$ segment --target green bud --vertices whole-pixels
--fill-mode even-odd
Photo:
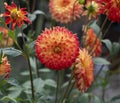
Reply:
[[[86,2],[86,0],[79,0],[79,4],[85,4]]]

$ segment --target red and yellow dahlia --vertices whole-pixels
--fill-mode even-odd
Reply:
[[[79,51],[79,56],[77,58],[75,64],[76,62],[74,69],[75,84],[79,90],[79,91],[84,92],[88,89],[93,82],[94,80],[94,74],[93,67],[94,69],[93,64],[93,62],[91,56],[89,55],[87,50],[83,49]]]
[[[6,75],[4,76],[7,77],[8,77],[9,73],[10,73],[11,69],[10,65],[8,61],[8,58],[4,56],[0,57],[0,76]]]
[[[50,0],[49,5],[49,9],[53,19],[54,19],[58,22],[65,23],[73,22],[71,21],[75,20],[80,17],[80,13],[81,14],[83,10],[81,5],[79,4],[77,0]]]
[[[14,42],[13,43],[13,39],[8,36],[8,30],[6,28],[2,27],[0,27],[0,33],[2,33],[2,35],[3,35],[1,40],[0,43],[0,47],[5,47],[8,46],[6,47],[12,46]]]
[[[71,66],[72,64],[75,60],[79,53],[79,42],[76,34],[74,34],[67,29],[63,27],[61,27],[57,26],[59,27],[55,27],[52,29],[45,29],[45,31],[40,35],[38,37],[35,44],[36,53],[38,58],[41,62],[42,63],[46,65],[46,67],[51,68],[49,69],[54,69],[58,70],[65,69]]]
[[[101,52],[102,44],[100,40],[99,41],[99,37],[98,39],[93,29],[91,28],[89,28],[86,33],[85,36],[84,44],[86,49],[89,51],[91,51],[92,48],[93,56],[98,56]]]
[[[16,4],[12,2],[11,6],[6,3],[5,2],[5,7],[7,11],[3,14],[3,17],[6,17],[6,24],[8,24],[12,23],[12,29],[14,29],[17,24],[19,28],[20,27],[24,24],[24,21],[30,23],[32,22],[25,16],[28,14],[28,13],[25,8],[21,8],[19,9],[16,5]]]
[[[114,22],[120,22],[120,0],[97,0],[99,4],[100,3],[101,4],[100,9],[100,14],[104,14],[107,15],[108,19],[109,19]]]

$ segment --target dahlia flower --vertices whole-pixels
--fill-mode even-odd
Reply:
[[[21,8],[19,9],[16,5],[16,4],[12,2],[11,6],[10,6],[6,3],[5,2],[5,7],[7,11],[3,14],[3,17],[6,17],[6,24],[8,24],[12,23],[12,29],[14,29],[17,24],[19,28],[20,27],[24,24],[24,21],[30,23],[32,22],[25,16],[28,14],[25,8]]]
[[[97,0],[99,4],[100,3],[101,4],[100,9],[100,14],[104,14],[107,15],[108,19],[109,19],[114,22],[120,22],[120,0]]]
[[[89,51],[90,51],[92,47],[93,56],[98,56],[101,52],[102,45],[100,39],[99,41],[99,37],[98,39],[93,29],[91,28],[89,28],[86,33],[85,36],[84,44],[86,49]]]
[[[38,37],[36,41],[35,46],[37,56],[41,63],[45,64],[45,66],[51,69],[62,70],[60,69],[65,69],[71,66],[72,64],[75,60],[79,53],[79,42],[76,34],[74,34],[67,29],[63,27],[61,27],[57,26],[59,27],[55,27],[52,29],[45,29],[45,31],[40,35]]]
[[[65,23],[73,22],[71,21],[75,20],[80,17],[80,13],[81,14],[83,10],[82,11],[82,6],[77,2],[79,1],[73,0],[50,0],[49,5],[49,9],[53,19],[54,19],[58,22]]]
[[[77,58],[75,64],[76,62],[74,69],[75,84],[76,86],[79,90],[80,91],[83,93],[88,89],[93,82],[94,80],[93,66],[93,62],[91,56],[89,55],[87,50],[83,49],[79,51],[79,56]]]
[[[2,33],[2,35],[3,35],[1,40],[0,43],[0,47],[4,47],[8,46],[8,47],[12,45],[13,45],[13,39],[9,37],[8,36],[8,30],[6,28],[2,27],[0,27],[0,33]],[[7,45],[6,46],[6,44],[7,44]]]
[[[10,65],[8,61],[8,58],[4,56],[3,56],[1,57],[0,58],[0,76],[6,75],[5,76],[5,77],[9,77],[8,76],[11,70]]]

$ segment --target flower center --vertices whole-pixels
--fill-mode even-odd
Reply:
[[[62,49],[61,51],[61,47],[57,46],[54,48],[54,52],[57,54],[61,53]]]
[[[115,0],[115,2],[118,8],[119,7],[120,9],[120,0]]]
[[[69,0],[62,0],[61,5],[63,7],[67,6],[70,2]]]
[[[11,12],[11,17],[14,19],[18,18],[18,13],[17,9],[13,9]]]

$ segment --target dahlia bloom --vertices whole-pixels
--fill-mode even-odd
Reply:
[[[49,5],[49,9],[53,19],[54,19],[58,22],[65,23],[73,22],[71,21],[75,20],[80,17],[80,13],[81,14],[83,10],[82,7],[78,2],[79,1],[73,0],[50,0]]]
[[[8,47],[13,45],[13,39],[9,37],[8,36],[8,30],[6,28],[2,27],[0,27],[0,33],[2,33],[3,37],[2,35],[2,40],[0,42],[0,47],[4,47],[8,46]],[[6,46],[6,44],[7,44],[7,45]]]
[[[51,69],[59,70],[64,69],[65,69],[71,66],[74,61],[75,63],[75,60],[79,53],[79,42],[76,34],[74,34],[67,29],[66,28],[57,26],[52,29],[45,29],[45,31],[40,35],[38,37],[35,44],[35,48],[37,56],[41,63],[45,64],[45,66]]]
[[[5,2],[5,7],[7,11],[3,14],[3,17],[6,17],[6,24],[8,24],[12,23],[12,29],[14,29],[17,24],[19,28],[20,27],[24,24],[24,21],[30,23],[32,22],[25,16],[29,13],[25,11],[27,10],[25,8],[21,8],[19,9],[16,5],[16,4],[12,2],[11,6],[10,6],[6,3]]]
[[[101,4],[100,9],[100,14],[104,14],[107,15],[108,19],[109,19],[114,22],[120,22],[120,0],[97,0],[99,4],[100,3]]]
[[[83,93],[88,89],[93,82],[94,80],[93,66],[93,62],[91,56],[89,55],[87,50],[83,49],[79,51],[79,56],[77,58],[75,64],[76,62],[74,69],[75,84],[79,90],[80,91]]]
[[[6,75],[5,76],[5,77],[9,77],[8,76],[11,70],[10,65],[8,61],[8,58],[4,56],[3,56],[1,57],[0,58],[0,76]]]
[[[98,56],[101,52],[102,45],[100,39],[99,41],[99,37],[98,39],[93,29],[91,28],[89,28],[86,33],[85,36],[84,44],[86,49],[89,51],[90,51],[92,47],[93,56]]]

